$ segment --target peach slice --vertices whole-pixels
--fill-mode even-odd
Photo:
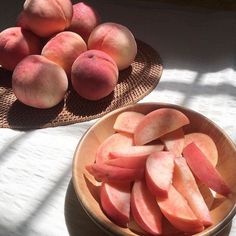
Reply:
[[[216,145],[213,140],[209,135],[203,133],[195,132],[194,133],[190,133],[185,135],[185,143],[184,145],[185,147],[192,142],[194,142],[201,150],[205,155],[211,162],[215,167],[218,161],[218,151]]]
[[[135,130],[135,129],[139,123],[143,118],[145,115],[141,113],[132,111],[125,111],[127,112],[123,112],[117,116],[116,120],[113,127],[115,131],[121,132],[120,131],[129,133],[133,134]]]
[[[194,213],[202,223],[204,226],[208,226],[212,225],[212,221],[209,210],[198,188],[197,184],[193,175],[184,158],[182,157],[176,157],[175,160],[175,165],[173,179],[173,185],[179,193],[183,194],[182,195],[187,201]]]
[[[201,232],[204,228],[201,222],[195,215],[182,195],[171,185],[168,192],[168,196],[165,198],[161,198],[157,197],[157,202],[163,214],[173,226],[182,231],[188,233],[194,233]]]
[[[95,164],[88,165],[86,166],[86,170],[92,175],[94,176],[96,180],[100,181],[109,182],[123,182],[121,181],[129,182],[143,178],[144,174],[144,169],[137,169],[123,168],[115,166],[108,165],[101,163],[100,164],[94,163]]]
[[[129,223],[130,213],[130,185],[126,183],[119,184],[109,183],[104,183],[101,185],[100,198],[102,209],[109,219],[118,225],[122,227],[127,227],[128,221]]]
[[[128,228],[133,232],[141,235],[145,235],[146,233],[137,223],[132,215],[132,211],[131,209],[130,220],[127,225]]]
[[[109,155],[110,157],[110,159],[121,158],[126,158],[141,157],[145,157],[149,156],[152,152],[158,151],[162,151],[164,147],[164,145],[160,144],[155,144],[157,145],[153,145],[135,146],[130,146],[122,147],[122,149],[111,151]]]
[[[139,157],[135,157],[123,158],[125,157],[117,158],[109,160],[108,160],[104,163],[108,165],[115,166],[124,168],[135,169],[144,169],[145,167],[147,156],[143,156]]]
[[[145,116],[135,129],[134,136],[135,145],[142,145],[150,142],[158,138],[183,126],[189,124],[189,119],[181,112],[175,109],[169,108],[160,108],[149,113]]]
[[[215,167],[212,164],[195,143],[190,143],[184,148],[183,153],[184,156],[189,166],[193,173],[200,181],[204,183],[210,188],[216,192],[222,195],[226,196],[231,193],[231,190]]]
[[[182,128],[180,128],[164,135],[165,136],[160,137],[161,140],[164,144],[167,151],[170,151],[174,153],[176,157],[178,157],[182,155],[182,153],[184,146],[184,133]]]
[[[96,153],[96,163],[101,163],[109,159],[109,153],[112,151],[119,150],[128,146],[129,147],[133,145],[133,138],[132,136],[120,133],[116,133],[110,136],[103,142],[101,144],[98,148],[98,149]]]
[[[145,176],[147,185],[150,191],[155,195],[161,197],[167,197],[168,191],[172,182],[173,173],[174,169],[174,159],[175,157],[173,153],[166,151],[162,151],[160,152],[155,152],[153,153],[147,158],[146,163]]]
[[[131,211],[134,218],[138,225],[145,231],[153,235],[158,235],[162,234],[162,214],[154,196],[150,193],[145,183],[145,181],[136,181],[133,186],[131,194]]]
[[[206,185],[199,181],[197,181],[197,183],[200,193],[201,191],[201,195],[202,195],[205,202],[209,210],[210,210],[213,204],[214,200],[214,196],[211,190]]]

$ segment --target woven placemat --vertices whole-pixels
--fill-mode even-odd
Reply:
[[[60,126],[96,119],[111,111],[120,107],[136,103],[152,91],[157,85],[160,79],[163,69],[161,60],[159,55],[152,47],[137,39],[138,52],[134,62],[132,63],[130,67],[120,72],[118,83],[113,93],[98,101],[89,101],[80,97],[72,88],[69,88],[64,100],[61,103],[54,107],[49,109],[38,109],[27,106],[19,102],[14,95],[11,88],[11,73],[6,71],[1,68],[0,73],[0,128],[25,129],[31,129]]]

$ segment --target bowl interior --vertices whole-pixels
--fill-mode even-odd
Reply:
[[[102,118],[94,125],[89,129],[80,141],[77,147],[74,155],[73,170],[73,182],[78,199],[92,220],[105,230],[115,235],[139,235],[128,229],[122,228],[112,223],[102,212],[99,205],[99,198],[98,189],[99,183],[95,181],[93,177],[88,174],[85,170],[85,166],[94,162],[95,158],[95,154],[98,147],[107,137],[114,133],[113,126],[116,117],[122,112],[127,110],[140,112],[146,114],[156,109],[164,107],[168,107],[177,109],[184,113],[190,120],[190,124],[185,127],[185,133],[196,132],[200,132],[208,134],[215,142],[218,150],[219,156],[217,168],[233,191],[233,196],[229,199],[217,195],[211,209],[211,214],[214,224],[202,232],[195,235],[212,235],[217,232],[229,223],[232,218],[235,214],[235,207],[236,180],[235,176],[236,170],[236,148],[234,144],[224,132],[224,131],[211,121],[202,115],[194,111],[173,104],[155,103],[141,103],[113,111]]]

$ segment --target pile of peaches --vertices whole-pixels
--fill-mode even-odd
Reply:
[[[132,33],[126,26],[111,22],[101,23],[99,15],[93,7],[83,2],[79,2],[73,5],[70,0],[50,0],[46,1],[34,0],[26,0],[18,17],[16,26],[3,30],[0,34],[0,65],[6,69],[12,71],[12,88],[14,93],[18,100],[27,105],[37,108],[50,108],[56,105],[63,100],[68,89],[69,82],[74,90],[83,98],[96,101],[105,97],[113,91],[118,81],[119,71],[129,67],[133,61],[137,53],[137,45],[134,37]]]
[[[145,115],[141,113],[132,111],[126,111],[118,115],[113,125],[114,133],[103,141],[97,148],[94,163],[87,165],[85,171],[92,175],[99,183],[99,202],[102,210],[109,219],[120,227],[127,227],[141,235],[174,235],[178,232],[182,235],[199,233],[214,223],[210,211],[216,193],[226,197],[231,195],[231,189],[216,168],[218,160],[218,153],[216,145],[212,138],[206,134],[200,132],[184,133],[184,126],[190,124],[189,118],[180,111],[172,108],[160,108]]]

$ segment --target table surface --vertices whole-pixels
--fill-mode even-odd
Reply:
[[[121,1],[101,0],[99,1],[87,1],[94,6],[101,16],[103,22],[110,21],[123,24],[130,28],[136,37],[147,43],[157,50],[163,59],[164,71],[160,82],[153,92],[139,102],[167,102],[181,105],[196,110],[212,120],[226,132],[236,144],[236,127],[235,123],[236,111],[236,13],[195,8],[188,8],[151,1]],[[87,217],[76,198],[71,179],[73,154],[82,135],[96,120],[67,126],[26,131],[20,131],[0,128],[0,236],[29,236],[104,235],[102,231]],[[1,29],[14,25],[15,19],[21,8],[22,1],[11,0],[1,4],[0,11]],[[221,235],[236,235],[236,219]]]

